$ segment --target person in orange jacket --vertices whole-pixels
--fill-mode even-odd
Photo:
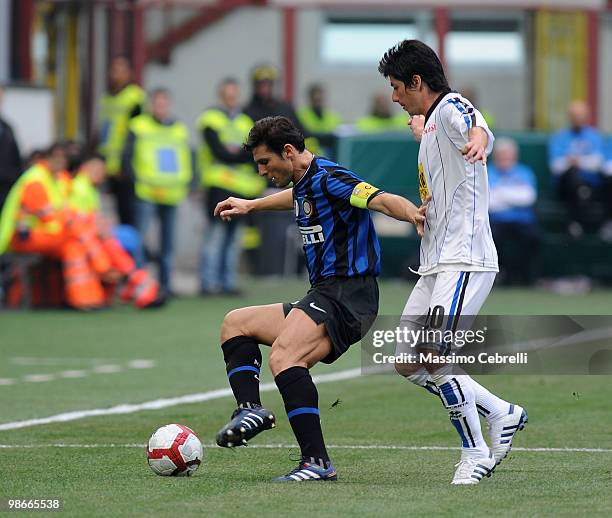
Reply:
[[[55,144],[43,155],[43,159],[36,162],[22,174],[9,193],[0,215],[0,254],[10,251],[27,254],[41,254],[61,261],[64,284],[65,301],[71,306],[78,309],[95,309],[103,306],[105,301],[104,291],[98,276],[89,263],[86,249],[75,231],[70,213],[61,192],[57,177],[60,172],[66,169],[67,161],[63,145]]]
[[[101,212],[100,200],[97,187],[103,184],[106,174],[106,168],[103,158],[95,153],[72,158],[70,166],[71,174],[62,178],[68,202],[68,206],[72,214],[75,227],[78,231],[80,240],[85,246],[90,263],[104,281],[108,304],[112,303],[117,287],[122,286],[118,293],[123,302],[133,302],[136,307],[141,308],[159,307],[164,302],[159,293],[159,285],[148,273],[145,269],[139,269],[132,258],[113,235],[112,227]]]

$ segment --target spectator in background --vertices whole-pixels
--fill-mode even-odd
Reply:
[[[22,170],[22,163],[19,148],[11,126],[0,115],[0,210],[12,186],[19,176]],[[1,112],[4,89],[0,84],[0,114]]]
[[[607,210],[607,219],[600,231],[600,237],[607,242],[612,242],[612,136],[610,136],[606,139],[604,154],[603,177],[604,187],[603,192],[605,203]]]
[[[494,152],[494,161],[488,167],[490,194],[489,209],[492,232],[498,250],[501,282],[505,284],[532,284],[535,278],[539,252],[539,234],[534,211],[534,206],[537,196],[536,177],[530,168],[517,162],[518,149],[514,140],[501,138],[496,141]]]
[[[259,275],[276,275],[283,273],[283,254],[278,252],[283,250],[286,244],[287,229],[292,227],[293,222],[289,215],[278,212],[257,214],[252,217],[253,226],[247,228],[245,241],[255,273]],[[255,122],[265,117],[284,116],[291,120],[305,136],[309,136],[303,127],[292,104],[276,96],[275,91],[279,78],[279,72],[275,67],[264,65],[258,65],[253,69],[252,76],[253,95],[249,103],[245,107],[243,112]],[[268,179],[268,190],[278,190],[278,188]],[[312,144],[307,139],[307,147]]]
[[[263,65],[259,65],[253,69],[252,76],[253,94],[251,100],[244,108],[244,113],[247,115],[255,122],[263,118],[271,116],[284,116],[288,118],[297,125],[302,132],[304,130],[292,104],[275,96],[275,86],[279,78],[279,74],[277,69],[271,66]]]
[[[159,280],[163,298],[171,295],[170,283],[173,249],[176,208],[187,196],[193,173],[193,163],[191,150],[189,144],[189,131],[184,124],[171,117],[171,100],[169,92],[164,89],[155,89],[150,98],[151,112],[140,115],[131,120],[122,162],[122,169],[127,172],[134,182],[136,197],[136,225],[141,237],[141,245],[135,259],[139,267],[144,266],[144,238],[149,224],[155,213],[159,216],[160,224]]]
[[[355,124],[357,130],[364,133],[377,133],[398,131],[407,129],[408,119],[405,113],[401,113],[395,116],[393,115],[392,106],[386,93],[377,93],[372,98],[371,110],[369,114],[358,119]]]
[[[222,81],[218,89],[219,105],[204,111],[198,120],[197,126],[202,138],[202,144],[199,151],[199,166],[203,185],[206,191],[204,212],[208,223],[204,240],[201,262],[201,295],[222,293],[227,294],[237,294],[236,277],[240,251],[241,219],[237,218],[227,221],[214,217],[214,209],[218,203],[232,196],[251,199],[260,195],[266,187],[266,181],[255,172],[251,153],[243,149],[242,144],[246,141],[253,123],[252,119],[242,112],[239,107],[240,91],[238,83],[235,79],[229,78]]]
[[[146,97],[144,90],[132,82],[132,71],[131,66],[126,57],[114,57],[111,62],[109,74],[109,90],[101,100],[100,115],[100,126],[98,134],[98,150],[105,159],[110,190],[114,197],[120,222],[127,225],[135,225],[134,212],[135,201],[134,196],[133,184],[121,168],[121,159],[128,131],[130,120],[142,113]]]
[[[61,261],[64,281],[65,300],[70,306],[80,309],[92,309],[101,307],[104,303],[104,292],[99,278],[88,258],[87,249],[81,241],[81,235],[75,227],[69,210],[66,205],[59,183],[59,176],[65,173],[67,166],[66,152],[61,144],[55,144],[43,154],[43,159],[36,162],[20,176],[19,180],[14,184],[0,214],[0,255],[8,251],[26,254],[38,254]]]
[[[336,138],[334,132],[341,123],[341,119],[338,114],[326,108],[326,95],[324,87],[320,84],[316,83],[310,86],[308,90],[308,96],[309,104],[298,111],[299,118],[306,131],[310,133],[314,141],[309,148],[314,153],[330,157],[333,153]]]
[[[580,237],[583,233],[583,226],[589,215],[592,201],[597,197],[595,192],[602,184],[601,171],[603,160],[603,139],[597,129],[589,126],[590,112],[588,105],[584,101],[576,100],[570,103],[568,110],[570,127],[559,131],[550,137],[548,151],[550,168],[558,183],[559,196],[566,206],[570,221],[568,230],[573,237]]]

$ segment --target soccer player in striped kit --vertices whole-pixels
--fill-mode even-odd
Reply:
[[[425,206],[419,208],[402,197],[382,191],[367,183],[345,168],[324,158],[315,156],[305,148],[303,136],[295,125],[286,117],[268,117],[258,121],[251,130],[245,148],[252,152],[259,174],[279,187],[294,186],[264,198],[249,200],[231,197],[217,205],[214,213],[225,220],[254,211],[269,210],[294,210],[296,222],[302,238],[311,286],[306,295],[299,301],[241,308],[226,314],[221,331],[221,339],[227,374],[238,406],[229,423],[217,433],[217,445],[224,447],[241,446],[257,434],[274,426],[274,415],[261,406],[258,377],[262,361],[259,344],[270,345],[269,366],[284,403],[288,418],[301,450],[301,461],[295,469],[275,480],[284,482],[336,480],[337,476],[325,446],[319,416],[317,390],[308,370],[318,362],[333,363],[369,330],[378,312],[378,287],[376,279],[380,271],[380,249],[369,209],[414,224],[422,236]]]
[[[407,301],[402,316],[402,324],[412,328],[433,327],[452,331],[469,328],[491,290],[498,269],[497,254],[490,228],[488,214],[488,188],[486,158],[492,149],[494,138],[480,112],[466,99],[449,87],[441,62],[433,50],[419,40],[404,40],[386,52],[379,64],[379,72],[388,79],[393,90],[392,99],[412,116],[410,124],[420,144],[418,159],[418,176],[421,199],[427,206],[425,234],[421,242],[419,279]],[[463,372],[451,365],[440,366],[399,364],[395,368],[410,381],[439,395],[461,439],[462,453],[452,484],[477,484],[485,475],[489,476],[510,450],[515,433],[523,428],[528,418],[523,408],[500,399]],[[484,440],[480,427],[479,412],[485,417],[489,427],[491,447]],[[401,348],[431,347],[431,344],[399,344],[397,352],[406,352]],[[439,344],[438,354],[443,354],[444,344]]]

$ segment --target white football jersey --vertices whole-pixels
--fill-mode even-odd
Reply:
[[[471,165],[462,155],[462,149],[469,139],[468,134],[469,129],[477,126],[486,130],[489,136],[486,154],[491,153],[494,138],[480,112],[475,109],[470,102],[458,94],[452,92],[440,97],[427,115],[418,155],[418,167],[420,196],[423,201],[428,194],[433,197],[428,207],[425,234],[421,242],[419,274],[425,275],[446,271],[498,271],[498,258],[491,232],[488,213],[489,197],[487,167],[480,162]]]

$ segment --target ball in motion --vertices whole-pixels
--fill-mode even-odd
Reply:
[[[201,462],[203,454],[202,444],[195,432],[186,426],[178,424],[170,424],[160,428],[154,432],[148,442],[147,457],[150,468],[157,474],[163,476],[189,476],[196,471]]]

